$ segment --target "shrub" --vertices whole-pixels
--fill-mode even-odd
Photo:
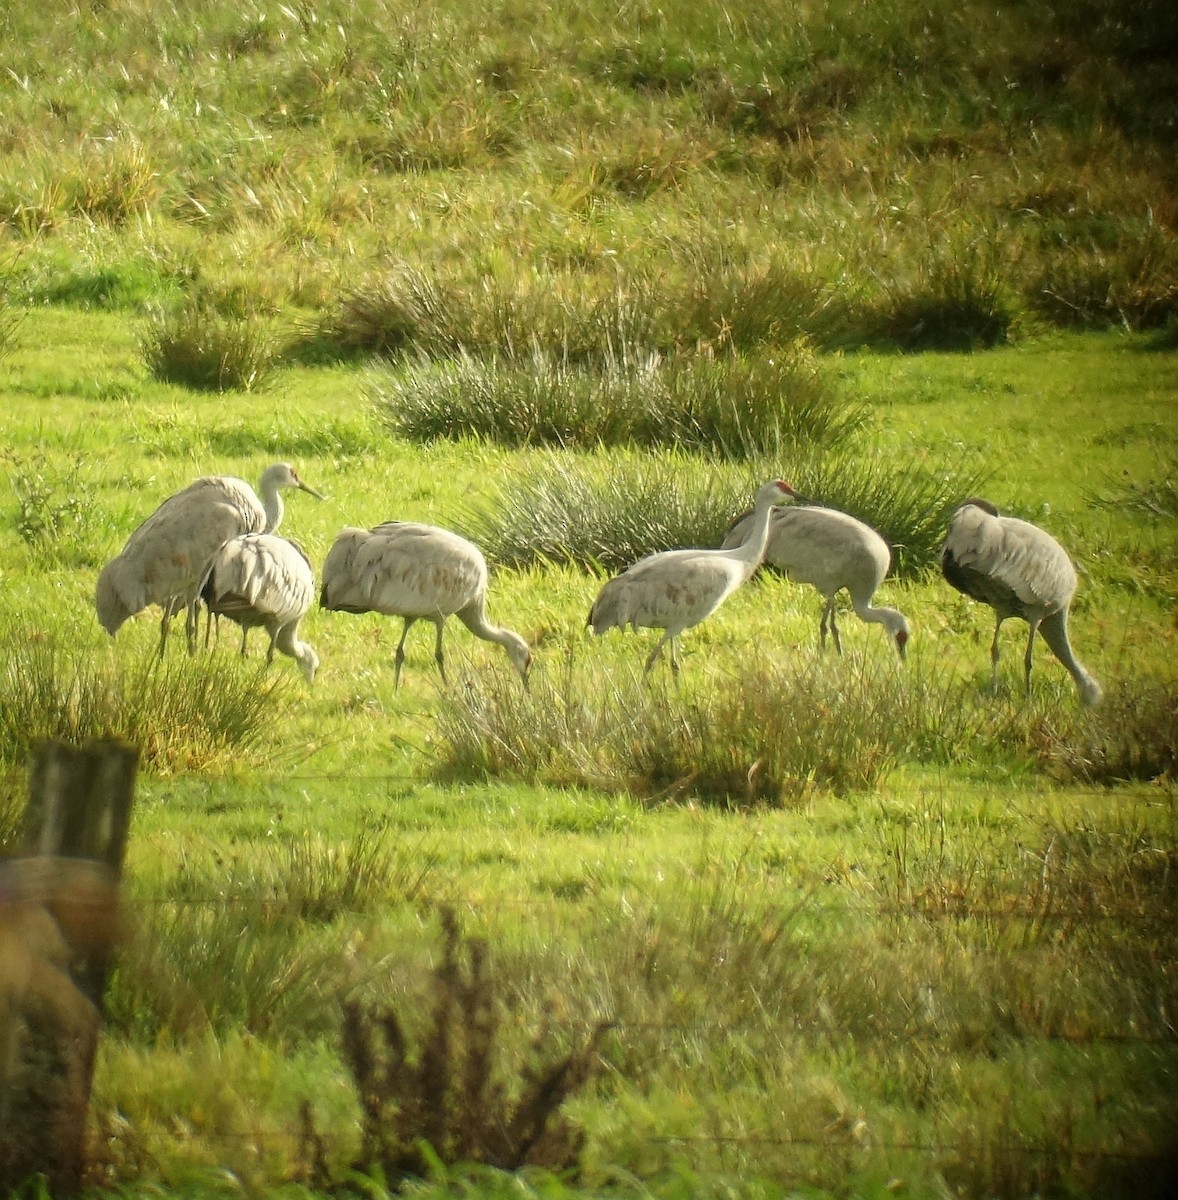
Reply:
[[[584,1137],[560,1111],[568,1098],[585,1085],[594,1070],[598,1044],[609,1026],[599,1023],[579,1047],[560,1055],[551,1052],[548,1014],[514,1073],[501,1063],[502,1015],[484,942],[472,939],[463,948],[457,921],[450,912],[442,912],[443,957],[432,973],[429,1019],[415,1054],[403,1019],[392,1007],[373,1013],[352,1002],[344,1005],[343,1052],[362,1110],[362,1145],[356,1171],[377,1172],[393,1185],[430,1174],[432,1164],[482,1164],[510,1171],[529,1165],[568,1170],[579,1163]]]
[[[158,313],[150,319],[141,338],[141,354],[151,375],[161,381],[207,391],[243,390],[255,392],[267,384],[276,366],[276,350],[273,337],[267,326],[256,316],[240,319],[225,317],[204,304],[191,304],[175,312]]]
[[[0,459],[9,463],[11,484],[17,500],[15,527],[20,538],[38,554],[55,563],[91,563],[93,531],[97,509],[93,501],[93,488],[85,472],[85,458],[79,454],[66,467],[58,467],[41,451],[26,457],[14,451],[0,452]]]

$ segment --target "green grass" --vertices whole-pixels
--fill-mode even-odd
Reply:
[[[93,1088],[93,1194],[323,1196],[328,1179],[383,1197],[391,1185],[363,1155],[363,1110],[342,1045],[344,1005],[398,1013],[414,1040],[430,1026],[439,905],[488,946],[515,1088],[544,1019],[564,1054],[598,1021],[610,1020],[592,1079],[562,1109],[585,1138],[577,1174],[511,1174],[438,1161],[404,1195],[710,1197],[1164,1195],[1173,1152],[1176,832],[1173,773],[1178,528],[1174,524],[1176,192],[1171,14],[1155,2],[1019,5],[818,2],[782,19],[771,5],[434,4],[403,11],[362,3],[94,3],[65,23],[48,6],[17,0],[0,11],[0,430],[1,844],[14,838],[31,737],[119,731],[144,743],[126,872],[127,921]],[[293,497],[282,526],[319,565],[339,527],[403,518],[473,533],[493,561],[488,615],[527,637],[537,660],[526,692],[495,648],[448,627],[449,689],[415,636],[401,690],[392,687],[399,621],[310,611],[301,629],[323,663],[311,689],[288,661],[237,660],[235,637],[190,661],[177,643],[157,668],[155,614],[128,622],[112,643],[92,617],[96,572],[161,499],[204,472],[257,475],[286,458],[328,501]],[[818,594],[765,574],[683,639],[682,681],[638,678],[653,632],[589,637],[584,618],[605,575],[661,544],[715,544],[764,478],[777,477],[879,525],[897,545],[897,569],[879,591],[914,628],[905,669],[879,630],[844,617],[844,657],[818,656]],[[1033,699],[1021,698],[1022,627],[1006,626],[997,694],[988,691],[991,617],[935,575],[939,533],[956,498],[975,490],[1056,534],[1081,568],[1071,625],[1078,653],[1106,688],[1105,706],[1082,712],[1069,677],[1040,646]],[[768,429],[783,358],[804,335],[806,358],[856,428]],[[236,378],[193,374],[206,333],[265,332]],[[609,400],[615,430],[655,393],[693,409],[614,439],[583,417]],[[186,370],[157,371],[152,313],[204,313],[175,347]],[[739,403],[739,438],[714,418],[724,396]]]
[[[1175,853],[1172,772],[1174,527],[1151,500],[1166,493],[1158,432],[1171,430],[1172,364],[1143,338],[1074,336],[977,355],[850,355],[830,364],[871,409],[862,446],[881,463],[953,470],[965,452],[988,460],[989,494],[1057,531],[1085,568],[1073,624],[1078,651],[1106,686],[1107,707],[1084,713],[1064,671],[1042,655],[1032,704],[1020,701],[1020,635],[1009,630],[999,696],[987,694],[989,615],[919,571],[883,587],[915,629],[906,671],[876,629],[844,619],[845,658],[817,658],[818,595],[766,576],[685,637],[682,687],[637,678],[650,634],[589,639],[582,622],[601,578],[565,562],[494,571],[490,616],[521,631],[537,649],[531,689],[524,691],[492,647],[449,629],[456,688],[444,692],[426,652],[414,652],[400,692],[391,686],[398,621],[309,613],[304,632],[324,662],[311,690],[288,667],[235,662],[235,639],[190,663],[176,645],[152,688],[110,692],[112,681],[144,678],[158,636],[154,619],[132,621],[112,644],[88,615],[96,570],[162,495],[209,468],[253,476],[287,444],[326,504],[291,502],[284,525],[319,563],[339,525],[405,517],[455,525],[515,478],[539,478],[557,459],[468,441],[415,445],[392,437],[364,397],[363,365],[288,368],[277,390],[225,401],[153,383],[126,365],[135,334],[108,314],[28,310],[4,419],[16,463],[38,462],[57,500],[81,488],[100,517],[63,557],[24,540],[17,494],[4,507],[3,623],[12,646],[12,685],[102,693],[107,720],[182,703],[213,713],[192,687],[263,686],[246,756],[180,729],[141,774],[126,879],[135,920],[123,946],[95,1090],[95,1121],[119,1131],[98,1157],[97,1176],[121,1187],[208,1188],[214,1167],[260,1189],[312,1175],[313,1155],[296,1134],[307,1099],[337,1177],[359,1153],[358,1115],[337,1041],[344,998],[415,1012],[433,952],[422,931],[428,905],[455,905],[487,946],[513,1012],[538,1015],[556,993],[589,1017],[618,1023],[601,1048],[605,1071],[568,1109],[587,1137],[580,1195],[629,1177],[659,1196],[718,1193],[738,1170],[741,1196],[779,1187],[878,1192],[893,1177],[930,1196],[938,1176],[1006,1195],[1054,1178],[1062,1188],[1128,1190],[1136,1157],[1156,1154],[1171,1114],[1161,1012],[1173,952],[1167,875]],[[96,391],[92,366],[126,372],[135,402]],[[565,461],[603,477],[626,461],[602,449]],[[12,741],[13,794],[19,794],[20,742]]]

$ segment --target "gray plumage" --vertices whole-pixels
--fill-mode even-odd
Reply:
[[[873,607],[871,602],[890,565],[891,555],[887,542],[868,525],[841,511],[815,506],[790,506],[773,509],[763,562],[783,572],[794,582],[813,585],[825,597],[820,620],[820,647],[825,647],[828,623],[837,652],[842,652],[835,610],[836,594],[845,587],[860,620],[882,624],[894,641],[901,658],[905,658],[910,629],[905,616],[895,608]],[[752,517],[751,512],[738,519],[731,527],[723,546],[737,545],[746,536]]]
[[[295,659],[308,683],[313,682],[320,660],[313,648],[298,638],[299,623],[313,602],[315,586],[311,565],[303,551],[293,542],[269,533],[248,533],[228,540],[216,554],[200,589],[200,596],[211,616],[225,616],[243,628],[243,654],[245,630],[259,626],[266,629],[271,640],[266,661],[271,662],[276,649]]]
[[[663,629],[663,634],[647,658],[643,674],[650,671],[665,645],[669,643],[671,669],[676,676],[680,670],[676,640],[681,633],[708,618],[756,569],[764,553],[772,507],[795,493],[789,484],[779,480],[763,484],[757,495],[744,542],[726,549],[684,549],[661,552],[645,557],[605,584],[592,607],[587,623],[598,636],[615,627]]]
[[[293,487],[322,499],[319,493],[302,482],[290,464],[278,463],[265,470],[260,483],[261,499],[244,480],[229,476],[203,476],[164,501],[130,536],[122,551],[103,568],[96,584],[95,603],[100,624],[113,636],[127,619],[154,603],[163,609],[159,654],[163,656],[170,618],[185,608],[189,653],[195,650],[197,609],[201,586],[215,555],[228,540],[248,532],[274,532],[285,511],[280,490]]]
[[[996,620],[991,652],[993,678],[996,685],[999,656],[999,633],[1004,619],[1017,616],[1028,622],[1029,630],[1024,660],[1026,691],[1030,692],[1034,640],[1038,631],[1074,679],[1084,704],[1097,704],[1102,694],[1099,684],[1076,658],[1068,639],[1067,616],[1077,585],[1076,571],[1067,553],[1053,537],[1035,525],[1015,518],[1002,517],[990,502],[974,498],[962,504],[952,518],[942,552],[941,564],[944,577],[957,590],[992,607]]]
[[[451,531],[431,525],[393,521],[369,529],[343,528],[329,551],[322,570],[321,606],[328,610],[355,613],[375,612],[404,618],[404,627],[395,654],[395,682],[398,687],[404,661],[404,644],[410,628],[418,620],[430,620],[436,627],[435,660],[444,681],[443,632],[445,619],[453,615],[477,637],[501,645],[525,682],[533,658],[528,644],[517,632],[488,623],[485,610],[489,574],[483,554],[475,545]]]

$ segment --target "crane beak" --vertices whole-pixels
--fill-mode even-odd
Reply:
[[[321,501],[326,499],[326,497],[305,483],[300,479],[298,482],[298,488],[308,493]]]

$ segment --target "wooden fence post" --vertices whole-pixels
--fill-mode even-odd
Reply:
[[[0,1195],[32,1176],[43,1176],[55,1197],[73,1193],[80,1188],[84,1163],[86,1117],[106,980],[117,930],[117,888],[126,846],[138,751],[117,741],[99,741],[76,747],[44,742],[35,749],[24,828],[25,854],[0,863]]]

